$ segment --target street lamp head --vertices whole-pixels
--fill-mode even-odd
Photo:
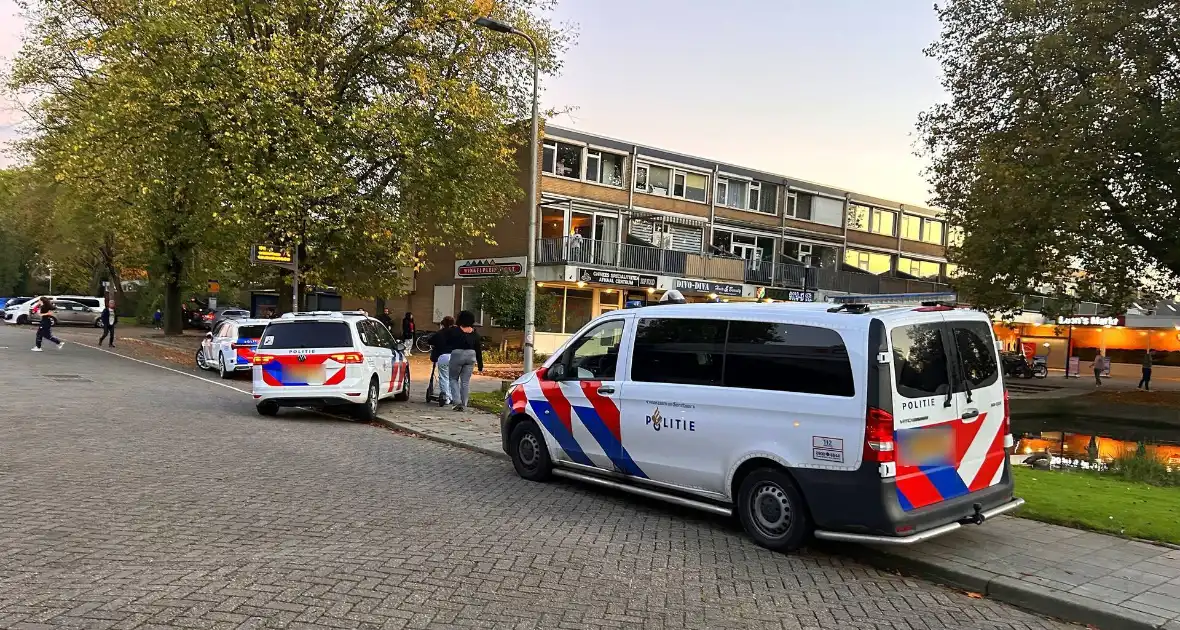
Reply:
[[[475,20],[474,24],[498,32],[511,34],[516,32],[516,29],[510,25],[492,19],[487,17],[480,17]]]

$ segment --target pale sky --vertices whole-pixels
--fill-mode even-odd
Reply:
[[[943,97],[936,63],[924,57],[921,50],[938,36],[938,24],[931,0],[616,0],[561,0],[555,19],[575,25],[578,43],[566,54],[562,76],[544,79],[544,107],[573,110],[552,121],[562,126],[844,188],[897,201],[922,204],[928,201],[928,186],[921,174],[924,161],[913,155],[917,115]],[[10,59],[18,47],[20,27],[14,0],[0,0],[0,58]],[[0,141],[14,137],[15,114],[0,110]]]

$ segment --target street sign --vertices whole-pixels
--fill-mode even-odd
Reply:
[[[253,245],[251,251],[251,261],[254,263],[273,264],[283,266],[288,266],[292,264],[293,260],[292,256],[289,250],[271,246],[263,245]]]
[[[220,286],[218,281],[214,280],[208,280],[208,292],[212,294],[217,294],[220,290]]]

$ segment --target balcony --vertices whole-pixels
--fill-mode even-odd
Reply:
[[[629,271],[707,280],[799,289],[820,289],[856,294],[884,294],[942,292],[951,289],[948,285],[937,282],[890,277],[832,269],[810,268],[802,265],[716,256],[630,244],[573,237],[539,239],[537,250],[537,265],[584,265]]]

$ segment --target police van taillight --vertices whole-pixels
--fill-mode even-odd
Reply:
[[[869,407],[866,414],[866,424],[864,460],[874,462],[891,462],[895,461],[894,430],[894,420],[892,414],[881,409]]]
[[[1014,446],[1014,438],[1011,432],[1011,425],[1010,400],[1008,391],[1005,389],[1003,395],[1003,417],[1001,429],[1004,439],[1004,447],[1007,451]]]

